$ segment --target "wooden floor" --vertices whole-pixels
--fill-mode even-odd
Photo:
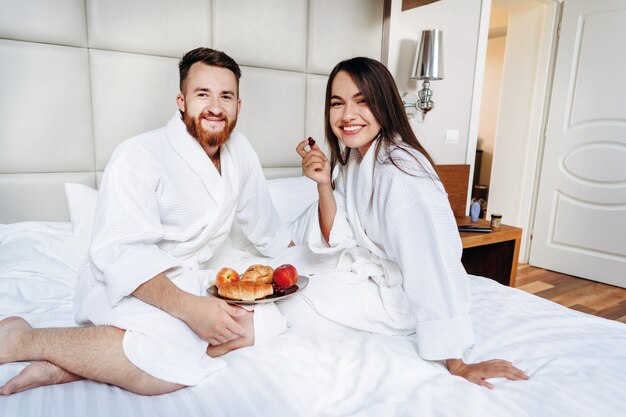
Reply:
[[[598,316],[626,323],[626,289],[583,279],[534,267],[521,263],[518,268],[516,280],[516,287],[525,291],[550,300],[573,309]]]

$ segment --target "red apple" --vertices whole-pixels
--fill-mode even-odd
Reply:
[[[239,281],[240,277],[237,271],[233,269],[228,267],[224,267],[217,273],[216,278],[216,282],[217,288],[227,284],[232,283]]]
[[[296,269],[293,265],[289,264],[285,264],[280,266],[275,269],[273,275],[273,279],[277,286],[284,289],[289,288],[297,283],[298,278],[298,274]]]

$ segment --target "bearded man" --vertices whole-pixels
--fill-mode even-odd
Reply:
[[[179,110],[166,127],[126,140],[117,147],[102,177],[90,250],[79,271],[75,299],[75,319],[83,327],[59,329],[34,329],[22,318],[14,317],[0,321],[0,362],[35,361],[0,388],[2,395],[40,386],[86,378],[115,385],[139,394],[154,395],[170,392],[198,382],[227,365],[215,357],[237,348],[267,340],[284,331],[284,321],[272,303],[252,313],[218,299],[202,296],[208,277],[201,267],[225,240],[236,218],[247,238],[265,255],[275,256],[290,245],[290,235],[283,226],[272,203],[257,156],[243,135],[233,131],[241,105],[238,88],[241,74],[237,62],[222,52],[199,47],[185,54],[179,64],[181,90],[175,99]],[[264,320],[263,325],[255,326],[257,320]],[[254,333],[261,327],[265,334]]]

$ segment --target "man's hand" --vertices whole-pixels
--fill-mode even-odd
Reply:
[[[244,335],[245,331],[243,327],[235,320],[250,313],[240,307],[229,304],[222,300],[206,297],[195,297],[181,318],[201,339],[208,341],[210,345],[217,345],[228,342]]]
[[[212,357],[218,357],[228,353],[234,350],[253,345],[255,340],[254,337],[253,311],[246,311],[243,316],[234,318],[236,322],[244,328],[245,334],[242,336],[228,342],[220,344],[210,344],[207,348],[207,354]]]
[[[244,309],[228,304],[224,301],[214,298],[193,295],[180,289],[162,272],[138,287],[133,293],[135,297],[158,308],[183,321],[202,339],[207,341],[211,344],[221,344],[237,338],[244,335],[245,331],[233,318],[241,317],[247,313]]]
[[[513,363],[503,360],[495,359],[473,364],[465,364],[461,359],[450,359],[445,362],[451,374],[463,377],[469,381],[478,385],[484,386],[490,389],[494,389],[494,385],[485,380],[489,378],[504,377],[511,380],[527,380],[529,377],[522,371],[511,364]]]

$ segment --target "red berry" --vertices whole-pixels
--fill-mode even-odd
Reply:
[[[316,143],[314,139],[311,137],[309,137],[308,140],[308,144],[311,148]]]
[[[284,289],[279,286],[275,283],[272,283],[273,289],[275,295],[284,295],[285,293]]]

